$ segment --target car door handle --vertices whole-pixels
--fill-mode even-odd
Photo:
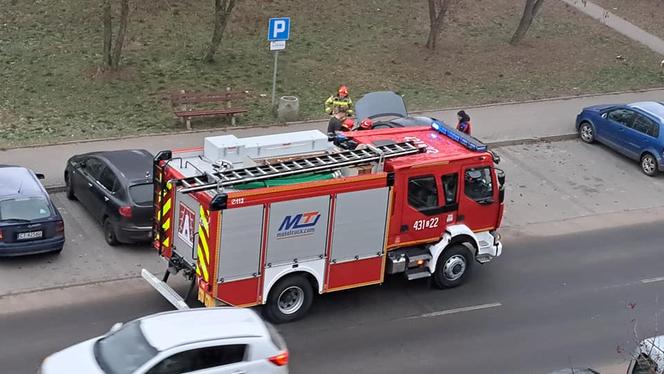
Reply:
[[[105,202],[108,202],[109,200],[110,199],[106,196],[103,197],[103,198]]]
[[[93,187],[93,184],[89,182],[87,183],[90,188]]]
[[[239,371],[233,371],[232,374],[247,374],[247,371],[241,370],[237,370]]]

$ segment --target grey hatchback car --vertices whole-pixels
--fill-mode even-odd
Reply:
[[[59,253],[63,248],[65,241],[64,222],[62,217],[39,180],[43,176],[23,167],[7,165],[0,165],[0,257],[25,255],[49,252]]]

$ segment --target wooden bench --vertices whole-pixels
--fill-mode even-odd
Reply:
[[[233,107],[232,102],[246,98],[246,94],[242,92],[232,92],[228,89],[224,92],[213,92],[195,93],[182,91],[171,95],[171,102],[176,116],[185,121],[187,130],[191,130],[191,118],[196,117],[231,117],[231,125],[235,125],[235,116],[239,114],[246,113],[246,109],[238,107]],[[225,104],[223,108],[204,108],[196,107],[202,104],[214,104],[216,103]]]

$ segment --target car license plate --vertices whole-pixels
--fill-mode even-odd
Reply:
[[[41,238],[43,235],[43,231],[34,231],[32,232],[28,232],[18,233],[17,238],[17,240],[25,240]]]

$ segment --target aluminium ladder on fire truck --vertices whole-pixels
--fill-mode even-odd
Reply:
[[[419,153],[425,151],[424,147],[419,146],[412,142],[404,142],[375,146],[369,145],[365,148],[344,151],[285,161],[273,164],[268,164],[237,169],[230,169],[177,180],[177,184],[184,186],[179,192],[183,193],[190,193],[240,184],[305,173],[330,171],[345,166],[352,166],[374,162],[382,163],[386,159]]]

